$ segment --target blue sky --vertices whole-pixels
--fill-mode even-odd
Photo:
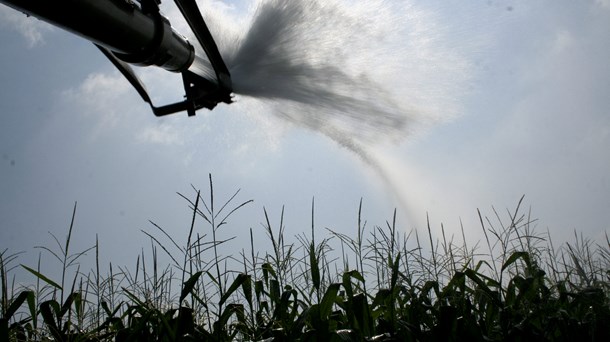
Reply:
[[[191,184],[207,192],[208,173],[213,176],[217,200],[222,201],[241,188],[238,201],[253,199],[254,203],[236,213],[223,234],[238,236],[232,247],[240,251],[252,227],[262,242],[263,206],[277,225],[282,206],[286,206],[286,233],[291,236],[310,231],[311,201],[315,198],[315,224],[345,233],[354,232],[359,199],[363,197],[364,215],[371,225],[384,225],[397,207],[401,229],[424,231],[427,212],[435,231],[442,221],[446,230],[458,236],[460,218],[464,223],[467,236],[480,237],[476,208],[492,217],[492,205],[501,212],[515,207],[522,194],[540,232],[550,231],[559,241],[570,239],[574,230],[599,240],[610,227],[610,63],[610,5],[609,1],[493,1],[464,4],[457,1],[364,1],[344,13],[362,21],[388,19],[385,28],[395,33],[359,51],[359,61],[374,60],[367,71],[391,90],[396,98],[412,100],[420,110],[419,125],[397,140],[385,139],[382,131],[378,142],[365,145],[368,152],[380,167],[376,169],[323,134],[283,120],[276,106],[241,96],[236,103],[187,118],[185,114],[156,119],[138,95],[94,46],[82,39],[0,6],[0,157],[0,225],[0,250],[26,251],[25,264],[37,255],[32,246],[52,244],[48,232],[64,237],[74,202],[78,201],[74,248],[92,246],[98,233],[104,259],[120,264],[135,262],[135,256],[150,243],[139,229],[152,230],[149,219],[185,239],[191,214],[177,192],[192,196]],[[201,2],[201,8],[212,9],[211,29],[241,33],[253,9],[252,2]],[[161,70],[149,70],[141,75],[159,103],[181,98],[180,77]],[[397,9],[391,16],[382,10],[368,13],[366,5]],[[184,29],[183,22],[171,19],[177,29]],[[342,47],[341,42],[330,42],[330,49]],[[353,72],[361,63],[344,67]]]

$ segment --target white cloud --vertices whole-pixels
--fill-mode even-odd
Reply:
[[[573,46],[575,39],[573,35],[573,34],[566,30],[558,30],[557,34],[556,32],[555,38],[554,45],[552,49],[554,53],[559,53],[563,52]]]
[[[183,141],[175,127],[169,124],[159,124],[157,125],[144,127],[141,131],[137,133],[136,138],[139,142],[146,143],[166,145],[182,145]]]
[[[596,4],[600,6],[605,9],[610,10],[610,0],[595,0]]]
[[[53,30],[54,27],[42,21],[30,16],[26,16],[25,14],[3,5],[0,5],[0,27],[4,27],[18,32],[24,37],[29,48],[32,48],[44,44],[44,33]]]
[[[83,116],[95,122],[93,130],[89,137],[94,140],[106,131],[117,127],[121,121],[122,116],[127,115],[134,116],[137,108],[137,105],[141,100],[135,91],[130,92],[131,88],[129,84],[120,73],[116,72],[111,74],[99,73],[91,73],[79,86],[65,90],[62,94],[61,103],[68,108],[70,108],[70,112],[79,116]]]

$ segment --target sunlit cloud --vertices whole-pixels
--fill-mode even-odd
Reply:
[[[92,73],[77,87],[70,88],[62,92],[61,102],[70,109],[74,114],[85,117],[95,122],[94,127],[90,135],[90,139],[95,139],[106,131],[117,127],[120,124],[122,115],[134,115],[134,106],[140,98],[132,95],[136,92],[130,93],[131,88],[129,84],[120,73],[115,72],[111,74],[101,73]]]

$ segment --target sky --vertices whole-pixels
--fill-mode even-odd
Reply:
[[[181,241],[186,240],[191,217],[187,203],[177,193],[193,199],[197,188],[209,199],[209,177],[211,173],[217,208],[239,190],[234,202],[255,201],[233,214],[221,234],[235,237],[228,253],[247,248],[250,227],[254,232],[256,245],[265,248],[264,209],[268,211],[272,225],[277,228],[283,207],[286,234],[291,237],[310,232],[313,200],[315,229],[323,234],[325,228],[354,235],[360,199],[368,226],[384,225],[396,208],[399,230],[425,232],[427,215],[434,234],[439,234],[441,222],[448,235],[460,236],[460,221],[468,237],[482,238],[477,209],[494,221],[493,207],[505,220],[524,194],[523,214],[531,213],[537,231],[550,234],[558,242],[572,240],[575,231],[600,242],[610,227],[610,75],[610,2],[606,0],[584,1],[415,1],[366,1],[360,2],[338,1],[338,13],[362,23],[362,29],[346,32],[367,39],[356,52],[345,49],[345,42],[322,35],[310,39],[329,51],[316,51],[323,57],[347,53],[340,67],[349,74],[367,73],[401,105],[409,104],[416,124],[403,131],[364,133],[368,127],[353,119],[343,137],[360,129],[365,157],[328,134],[294,119],[312,108],[236,95],[236,102],[188,118],[185,113],[157,119],[138,95],[97,49],[87,41],[0,5],[0,192],[0,251],[23,252],[21,263],[34,264],[39,252],[34,246],[54,246],[52,234],[63,240],[69,226],[73,207],[78,202],[72,245],[75,251],[85,249],[99,240],[102,260],[122,265],[133,263],[140,250],[149,248],[150,241],[140,230],[155,232],[152,220]],[[200,1],[222,50],[225,38],[244,33],[257,4],[245,1]],[[180,100],[182,93],[180,76],[149,67],[140,74],[158,104]],[[178,31],[186,29],[170,5],[165,10]],[[327,12],[319,15],[327,31],[334,25]],[[330,123],[341,129],[341,121]]]

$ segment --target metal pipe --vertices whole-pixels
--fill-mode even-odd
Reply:
[[[125,0],[0,0],[6,5],[83,37],[110,50],[119,58],[128,63],[139,65],[156,65],[170,71],[178,72],[187,71],[195,58],[195,52],[193,46],[181,35],[172,29],[168,20],[162,16],[158,12],[144,13],[141,8],[132,3]]]

